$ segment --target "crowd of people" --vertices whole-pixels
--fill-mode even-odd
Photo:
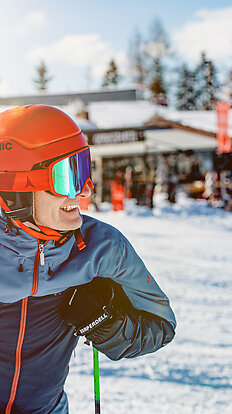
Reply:
[[[196,199],[202,198],[207,200],[210,206],[217,206],[232,211],[232,186],[231,177],[232,173],[231,160],[231,154],[222,154],[214,153],[212,157],[208,159],[208,163],[202,166],[199,159],[198,155],[192,151],[188,155],[187,162],[184,168],[178,153],[171,154],[160,158],[154,169],[143,169],[139,166],[134,167],[128,166],[123,169],[116,169],[113,180],[109,180],[108,184],[110,188],[111,202],[114,210],[123,210],[125,199],[132,199],[136,200],[136,204],[146,206],[152,209],[154,206],[154,193],[163,192],[167,194],[167,200],[171,203],[176,203],[177,193],[180,188],[190,197]]]

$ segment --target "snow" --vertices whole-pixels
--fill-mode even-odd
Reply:
[[[151,211],[143,207],[134,206],[133,202],[127,204],[125,212],[111,212],[108,204],[102,204],[102,212],[96,212],[91,210],[88,214],[114,225],[126,235],[158,282],[169,297],[178,322],[176,337],[171,344],[155,353],[133,359],[127,359],[113,362],[100,353],[101,414],[151,414],[155,413],[164,414],[230,414],[232,410],[232,330],[231,319],[232,313],[231,242],[232,214],[221,209],[208,207],[205,201],[187,200],[183,194],[179,194],[177,205],[169,205],[163,195],[156,195],[155,208]],[[66,389],[69,397],[70,413],[86,414],[94,412],[92,361],[92,349],[81,341],[76,348],[76,357],[72,358]]]
[[[117,128],[136,127],[140,127],[147,121],[154,116],[156,106],[152,102],[146,101],[129,101],[125,102],[121,101],[116,101],[112,102],[94,102],[89,104],[87,110],[88,108],[89,116],[90,120],[97,124],[98,128]]]
[[[205,131],[216,133],[218,128],[217,121],[217,115],[216,111],[199,111],[201,110],[195,111],[179,111],[159,106],[160,107],[156,107],[156,113],[164,118],[181,124],[182,125],[187,126]],[[229,132],[230,138],[232,135],[232,110],[230,110],[229,115]]]
[[[216,133],[218,128],[216,111],[178,111],[171,108],[158,105],[148,101],[137,100],[139,101],[123,102],[101,102],[89,103],[88,108],[90,119],[100,128],[113,128],[138,127],[149,121],[155,115],[163,117],[165,119],[179,123],[182,125],[187,126],[201,130]],[[229,114],[229,134],[232,138],[232,108]]]
[[[136,101],[132,101],[124,102],[120,101],[106,102],[94,102],[89,104],[87,108],[90,120],[99,128],[115,128],[138,127],[143,125],[156,115],[168,120],[176,122],[182,125],[187,126],[209,132],[216,133],[218,128],[216,111],[177,111],[170,107],[166,107],[155,104],[149,101],[138,100]],[[232,138],[232,108],[229,114],[229,134]]]
[[[91,120],[88,120],[81,117],[77,116],[78,112],[80,112],[86,110],[85,106],[82,102],[77,100],[78,101],[73,101],[66,105],[56,106],[59,109],[67,113],[77,124],[82,130],[93,130],[98,129],[97,124]]]

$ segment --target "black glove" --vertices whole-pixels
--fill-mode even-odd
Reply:
[[[67,324],[75,326],[75,334],[79,336],[84,336],[95,344],[100,344],[111,338],[121,327],[125,319],[125,312],[124,305],[128,300],[121,286],[114,282],[110,279],[97,277],[92,282],[72,288],[67,293],[62,308],[62,316]]]

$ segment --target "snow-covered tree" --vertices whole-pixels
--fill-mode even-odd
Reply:
[[[195,72],[196,76],[196,103],[197,109],[210,110],[214,109],[217,98],[217,94],[219,85],[216,74],[216,69],[213,63],[210,59],[207,59],[205,52],[202,52],[200,62],[197,67]]]
[[[177,88],[175,96],[176,98],[176,106],[178,110],[191,110],[196,109],[196,94],[195,89],[196,85],[196,80],[195,76],[194,71],[191,71],[185,63],[178,70]]]

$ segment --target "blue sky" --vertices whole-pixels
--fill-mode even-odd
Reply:
[[[130,40],[136,27],[146,37],[152,21],[157,18],[161,20],[170,37],[172,48],[179,60],[185,60],[191,65],[195,64],[203,48],[223,73],[232,68],[232,0],[197,0],[193,1],[181,0],[164,0],[160,1],[152,0],[123,0],[111,1],[101,0],[97,1],[91,0],[38,0],[0,0],[0,14],[1,18],[0,33],[0,96],[36,93],[32,79],[36,76],[36,69],[42,58],[46,63],[52,77],[49,87],[49,92],[71,92],[90,89],[95,90],[99,87],[104,72],[110,59],[115,59],[126,80],[128,67],[127,57]]]

